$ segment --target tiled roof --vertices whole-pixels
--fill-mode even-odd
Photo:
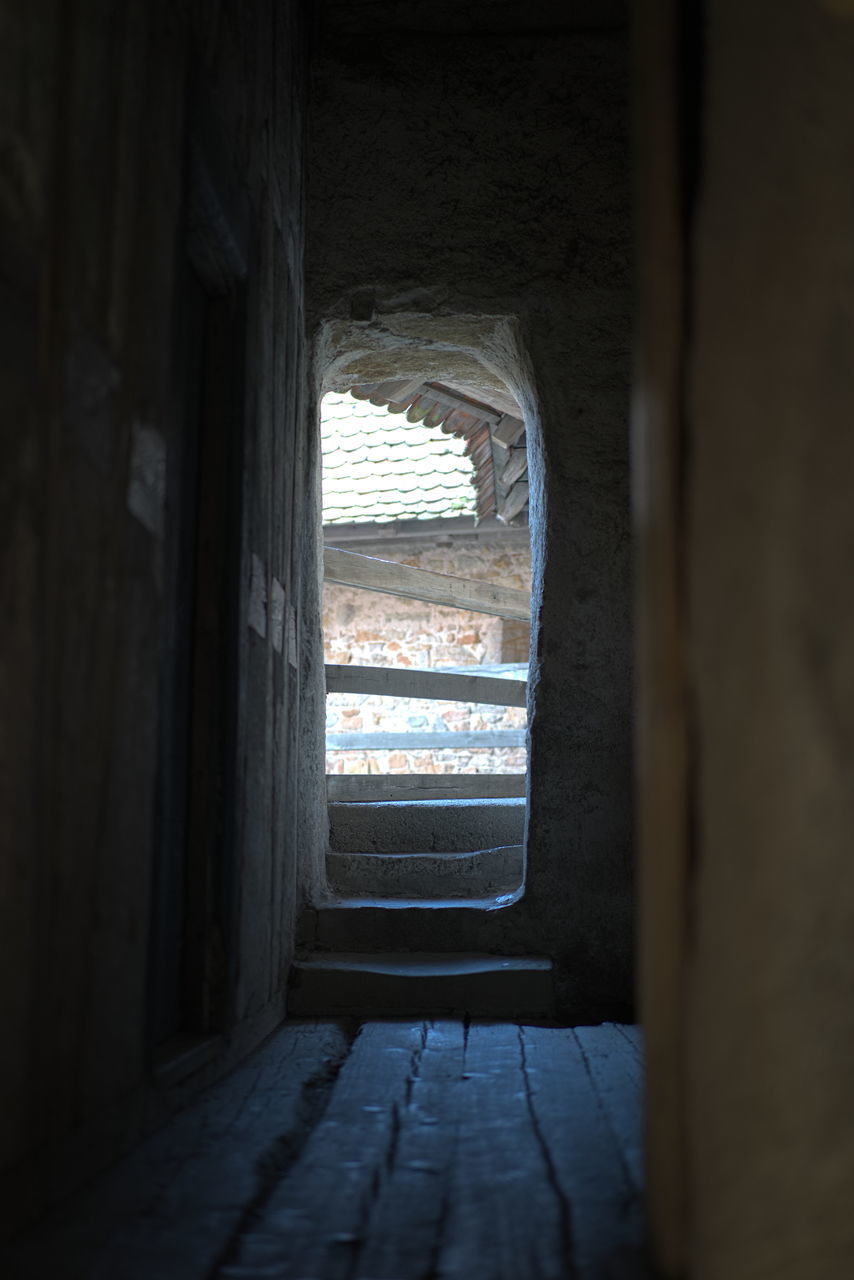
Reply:
[[[513,403],[508,409],[508,397],[502,392],[497,396],[504,407],[497,407],[483,402],[469,389],[415,379],[408,380],[394,379],[354,386],[349,390],[356,399],[387,407],[391,414],[405,413],[409,423],[422,422],[466,441],[466,453],[474,464],[477,520],[495,515],[505,523],[515,522],[526,511],[528,503],[527,457],[524,422]]]
[[[404,417],[347,394],[330,393],[324,397],[321,409],[321,435],[323,471],[323,524],[411,519],[432,519],[474,514],[475,508],[474,473],[472,463],[465,455],[466,441],[420,423],[411,423]]]

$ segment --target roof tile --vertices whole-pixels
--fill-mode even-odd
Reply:
[[[323,464],[323,522],[332,523],[422,518],[431,519],[473,514],[475,510],[474,473],[471,462],[465,456],[466,441],[375,406],[368,400],[357,400],[349,394],[330,393],[324,397],[321,408],[321,441]]]

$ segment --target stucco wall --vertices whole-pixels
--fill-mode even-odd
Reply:
[[[533,673],[528,841],[527,937],[560,960],[562,1008],[587,1015],[628,1008],[632,993],[631,746],[627,385],[628,365],[628,231],[625,34],[621,29],[575,30],[566,6],[539,6],[529,25],[502,5],[456,12],[453,33],[435,30],[427,6],[378,5],[348,14],[346,36],[320,21],[312,88],[312,170],[307,248],[307,298],[318,385],[344,387],[355,380],[399,374],[509,384],[526,416],[531,464],[537,670]]]

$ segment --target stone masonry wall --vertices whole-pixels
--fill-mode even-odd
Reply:
[[[525,678],[529,626],[484,614],[439,607],[416,601],[328,584],[324,588],[323,630],[327,663],[431,669],[490,668],[511,663],[520,668],[516,677]],[[327,695],[327,732],[429,732],[525,729],[526,709],[426,699],[406,699],[350,694]],[[367,553],[445,574],[489,581],[530,591],[530,550],[526,542],[502,540],[499,534],[492,540],[462,543],[359,548]],[[504,748],[406,750],[403,743],[398,750],[327,751],[327,773],[524,773],[527,757],[525,746]]]

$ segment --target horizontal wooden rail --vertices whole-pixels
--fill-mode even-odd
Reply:
[[[525,729],[513,730],[500,730],[429,732],[360,732],[328,734],[326,740],[326,751],[351,750],[414,750],[496,748],[520,747],[525,745]]]
[[[478,580],[459,578],[327,546],[324,551],[324,578],[329,582],[423,601],[439,605],[524,621],[530,621],[530,593]]]
[[[351,693],[423,699],[435,699],[503,706],[522,707],[526,706],[526,681],[456,673],[383,667],[327,664],[325,668],[327,693]]]
[[[527,777],[523,774],[441,774],[431,775],[335,774],[327,776],[327,796],[330,801],[354,801],[468,799],[498,799],[524,797]]]

